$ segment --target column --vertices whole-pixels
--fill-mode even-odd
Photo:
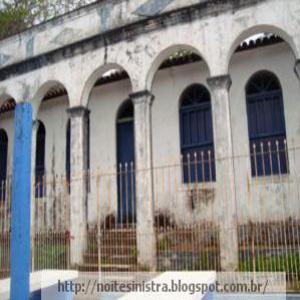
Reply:
[[[81,264],[83,261],[84,252],[86,247],[87,233],[87,176],[88,139],[87,135],[88,125],[88,118],[89,112],[87,108],[79,106],[81,107],[74,107],[67,110],[70,116],[71,136],[71,181],[70,204],[70,222],[71,244],[71,252],[70,256],[71,262],[71,266],[75,267]]]
[[[212,96],[212,107],[215,148],[216,170],[216,194],[219,207],[218,214],[220,233],[220,244],[221,268],[225,271],[233,271],[238,269],[238,247],[237,224],[235,182],[232,134],[230,114],[230,106],[229,91],[231,84],[231,79],[229,75],[224,76],[212,77],[207,80]]]
[[[139,265],[153,271],[156,267],[156,244],[154,224],[154,205],[153,180],[152,157],[152,143],[151,120],[151,108],[154,97],[149,91],[146,90],[129,95],[134,105],[134,123],[135,145],[136,182],[137,235],[138,259]]]
[[[30,221],[31,185],[31,149],[32,127],[32,107],[30,103],[20,103],[15,107],[14,126],[14,142],[13,165],[12,207],[11,236],[11,272],[10,295],[10,299],[15,300],[25,300],[29,299],[29,286],[30,264]]]

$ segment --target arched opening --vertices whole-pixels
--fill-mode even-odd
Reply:
[[[55,80],[48,80],[40,86],[34,96],[33,102],[34,110],[34,117],[37,121],[36,133],[36,137],[39,138],[39,129],[41,135],[40,139],[41,143],[38,149],[38,140],[36,140],[36,149],[32,149],[35,151],[35,166],[34,166],[36,182],[36,191],[35,195],[38,197],[43,197],[45,188],[45,183],[43,184],[42,178],[47,176],[46,171],[51,170],[51,180],[56,181],[56,185],[52,182],[47,184],[53,189],[59,184],[57,175],[64,174],[67,182],[69,182],[67,176],[66,161],[64,161],[67,155],[67,145],[63,141],[66,139],[65,134],[67,133],[60,129],[65,127],[68,120],[67,110],[69,106],[69,100],[68,93],[63,84]],[[47,136],[51,137],[46,144],[42,145],[42,139],[43,129],[40,129],[40,124],[43,124],[44,121],[47,125]],[[65,153],[61,160],[59,153]],[[47,153],[47,160],[45,157],[45,153]]]
[[[180,131],[181,151],[183,167],[183,179],[185,183],[197,182],[215,181],[214,147],[213,130],[210,93],[206,87],[200,84],[193,84],[185,89],[180,98]]]
[[[134,108],[131,100],[126,100],[121,106],[118,111],[116,128],[117,132],[117,160],[118,170],[117,174],[118,192],[118,222],[123,224],[126,223],[131,223],[136,221],[136,212],[135,189],[135,184],[134,163],[135,159],[134,142]]]
[[[33,255],[35,263],[34,266],[35,270],[52,267],[53,263],[50,263],[50,257],[59,249],[59,256],[63,258],[56,263],[56,267],[66,268],[69,263],[68,256],[68,249],[70,249],[70,241],[69,237],[70,227],[70,204],[66,182],[65,165],[66,167],[66,126],[68,119],[69,98],[66,88],[58,80],[47,80],[37,88],[32,100],[33,108],[33,117],[35,122],[33,128],[35,136],[33,139],[34,143],[32,150],[33,154],[33,159],[32,163],[33,167],[34,185],[33,193],[34,199],[33,203],[35,215],[32,225],[36,234],[33,237]],[[44,251],[46,243],[48,246],[48,251]]]
[[[204,62],[205,68],[209,75],[210,71],[206,62],[200,54],[197,49],[191,46],[187,45],[174,45],[165,49],[159,53],[152,63],[150,69],[147,74],[146,83],[147,88],[151,91],[159,70],[166,69],[171,67],[184,65],[201,61]]]
[[[10,182],[9,178],[11,167],[8,160],[9,158],[9,140],[13,140],[13,133],[14,123],[13,125],[14,117],[13,113],[16,105],[15,99],[8,95],[2,95],[0,98],[0,116],[2,129],[0,131],[0,201],[8,199],[9,200],[10,195],[9,191],[11,182]]]
[[[90,134],[92,138],[90,142],[91,161],[91,165],[95,168],[99,167],[103,170],[109,170],[109,172],[116,172],[124,175],[125,169],[125,163],[127,163],[127,175],[129,176],[130,161],[134,161],[131,157],[134,150],[131,146],[126,153],[121,152],[122,146],[119,146],[123,140],[119,141],[120,137],[123,133],[121,130],[126,127],[124,108],[120,108],[122,105],[122,99],[127,99],[132,90],[132,84],[128,73],[119,64],[106,64],[96,69],[87,80],[83,93],[82,100],[82,105],[87,106],[91,112],[90,119]],[[123,176],[123,178],[114,175],[112,180],[116,187],[119,186],[119,191],[114,192],[113,197],[117,197],[116,202],[108,201],[107,205],[112,206],[116,214],[115,218],[119,223],[123,223],[136,220],[133,211],[131,217],[128,213],[125,217],[121,212],[120,208],[118,213],[118,207],[114,206],[119,201],[123,202],[124,196],[127,199],[131,198],[134,184],[130,182]],[[127,124],[127,129],[133,126],[133,118],[130,123],[130,112]],[[118,168],[121,163],[123,171],[120,173]],[[119,122],[122,118],[124,122],[123,126]],[[126,184],[129,184],[126,191]],[[124,215],[126,210],[123,210]]]
[[[263,70],[256,73],[249,79],[246,88],[247,114],[251,160],[251,168],[252,176],[264,176],[278,174],[288,173],[286,133],[283,97],[280,83],[276,75],[271,72]]]
[[[186,137],[184,136],[191,133],[183,130],[182,119],[189,110],[187,102],[177,100],[183,98],[182,92],[188,87],[192,87],[187,93],[200,90],[196,87],[203,87],[202,92],[206,91],[205,95],[210,95],[206,87],[206,80],[210,75],[210,71],[205,60],[199,54],[197,50],[187,45],[182,45],[179,47],[175,46],[167,49],[157,56],[154,65],[158,65],[153,76],[152,92],[155,96],[155,100],[152,107],[152,115],[153,161],[154,165],[174,165],[174,158],[176,157],[180,163],[182,154],[187,160],[187,151],[182,151],[185,146]],[[187,171],[184,171],[183,181],[188,182]],[[179,172],[178,177],[182,176],[182,171],[179,167]],[[149,80],[152,75],[149,73]]]
[[[8,137],[6,131],[2,129],[0,129],[0,201],[6,199],[6,191],[7,181],[6,183],[7,177],[7,167],[8,147]]]
[[[289,60],[292,56],[292,64],[290,68],[294,77],[294,68],[296,53],[296,48],[293,39],[284,31],[279,28],[277,28],[270,26],[259,25],[248,29],[239,34],[232,43],[226,57],[225,64],[226,62],[226,69],[231,75],[239,61],[242,61],[245,65],[252,64],[248,67],[252,68],[256,65],[266,65],[268,60],[272,59],[273,55],[277,63],[283,58],[278,58],[278,55],[284,53],[287,55],[284,59]],[[276,64],[274,60],[272,63],[275,67],[276,69]]]
[[[125,69],[121,66],[115,63],[108,63],[102,66],[101,66],[93,71],[93,72],[89,77],[84,86],[83,91],[81,97],[81,105],[86,106],[90,106],[91,95],[94,89],[102,85],[111,83],[123,80],[129,80],[130,88],[132,89],[131,81],[129,75]]]
[[[90,75],[84,87],[82,97],[82,105],[87,107],[92,111],[95,118],[95,122],[89,116],[87,126],[89,134],[88,135],[88,152],[90,152],[91,144],[95,144],[90,142],[90,135],[97,139],[98,133],[92,134],[91,131],[97,127],[98,131],[103,129],[107,130],[112,129],[114,130],[114,127],[110,127],[108,123],[113,120],[110,124],[114,126],[114,118],[111,111],[112,105],[105,106],[109,102],[119,101],[120,95],[127,97],[132,91],[130,78],[127,72],[120,66],[114,63],[109,63],[98,68]],[[100,157],[93,157],[94,164],[100,165]],[[88,153],[88,167],[90,164],[91,157]],[[102,106],[99,106],[99,101],[102,101]],[[109,150],[114,153],[114,148]],[[112,85],[116,85],[116,87],[112,87]],[[101,146],[103,143],[101,140]]]
[[[296,57],[297,50],[296,49],[295,43],[293,39],[287,32],[280,28],[274,26],[261,24],[249,28],[237,35],[231,45],[226,58],[227,70],[229,69],[233,55],[237,52],[243,51],[260,47],[268,46],[280,43],[286,43],[290,49],[294,57]]]
[[[36,121],[38,122],[37,126],[36,143],[35,167],[35,194],[36,198],[40,198],[44,197],[46,184],[45,183],[45,156],[46,134],[46,130],[44,124],[40,121]]]
[[[286,125],[293,124],[294,120],[290,118],[292,110],[298,109],[297,103],[290,99],[295,97],[291,94],[296,83],[294,79],[295,52],[293,41],[289,35],[279,28],[261,25],[246,30],[237,37],[230,50],[231,56],[229,60],[229,73],[232,77],[231,98],[231,113],[232,119],[239,123],[240,127],[232,127],[235,153],[248,153],[251,157],[251,176],[266,176],[274,174],[288,173],[288,154],[286,138]],[[246,148],[247,143],[251,146]],[[285,120],[291,123],[286,124]]]

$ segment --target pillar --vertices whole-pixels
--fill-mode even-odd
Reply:
[[[30,221],[31,185],[31,150],[32,128],[32,107],[30,103],[16,104],[14,122],[14,142],[13,165],[12,205],[11,238],[11,260],[10,258],[11,268],[10,299],[15,300],[29,300],[29,294],[30,259]]]
[[[87,135],[88,127],[88,118],[89,112],[87,108],[79,106],[81,107],[75,107],[68,109],[69,117],[70,115],[71,137],[71,176],[70,207],[70,229],[71,239],[70,252],[71,266],[75,267],[79,265],[83,262],[83,258],[86,245],[87,235],[87,169],[88,139]]]
[[[235,271],[238,267],[238,247],[237,224],[236,197],[235,188],[233,147],[231,122],[230,115],[230,102],[229,91],[231,84],[231,79],[229,75],[212,77],[207,80],[212,96],[212,106],[215,148],[216,170],[216,194],[219,206],[218,213],[219,220],[221,268],[225,271]]]
[[[153,181],[152,154],[152,143],[151,120],[151,108],[154,97],[149,91],[146,90],[129,95],[134,105],[134,123],[135,145],[136,182],[137,236],[138,260],[139,265],[147,268],[153,271],[156,267],[156,244],[154,224],[154,204]]]

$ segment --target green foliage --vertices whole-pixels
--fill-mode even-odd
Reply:
[[[28,17],[28,11],[27,11],[25,6],[23,5],[14,5],[17,4],[12,2],[12,3],[4,1],[3,5],[3,9],[0,12],[0,39],[4,38],[8,36],[16,33],[25,29],[26,27],[26,20]]]
[[[136,246],[134,246],[133,248],[132,246],[131,252],[131,256],[135,258],[139,257],[138,256],[138,251]]]
[[[97,1],[95,0],[24,0],[2,0],[0,8],[0,40],[11,35],[18,33],[34,25],[48,20],[52,18],[93,2]]]
[[[169,237],[166,236],[164,237],[157,242],[157,247],[159,251],[165,251],[171,248],[172,244],[172,242]]]
[[[252,271],[263,272],[263,271],[268,272],[283,272],[292,273],[296,271],[294,270],[299,270],[300,266],[300,255],[299,253],[287,251],[287,253],[280,253],[266,256],[258,255],[255,258],[250,256],[240,261],[239,267],[239,271],[244,272],[248,271]]]
[[[49,269],[54,268],[59,269],[63,268],[66,269],[67,267],[67,247],[64,245],[59,245],[55,244],[57,245],[40,245],[40,247],[36,249],[35,254],[35,265],[36,269]]]

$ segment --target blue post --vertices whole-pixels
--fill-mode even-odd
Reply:
[[[14,126],[14,142],[13,165],[12,207],[11,248],[11,273],[10,296],[11,300],[29,300],[30,253],[30,216],[31,186],[31,151],[32,129],[32,107],[30,103],[22,103],[17,105],[15,109]]]

